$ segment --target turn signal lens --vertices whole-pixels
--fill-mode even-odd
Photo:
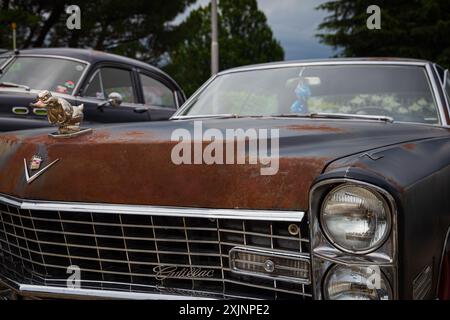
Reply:
[[[276,279],[304,283],[310,283],[310,263],[308,258],[303,256],[293,255],[274,251],[256,250],[258,249],[236,247],[230,250],[230,267],[233,272],[238,273],[256,276]]]

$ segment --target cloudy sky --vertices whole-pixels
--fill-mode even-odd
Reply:
[[[327,0],[257,0],[259,7],[265,14],[277,40],[279,40],[285,51],[285,59],[289,60],[319,58],[326,58],[332,56],[334,53],[331,47],[320,44],[315,36],[318,25],[322,20],[326,14],[326,12],[314,10],[319,5]],[[208,4],[210,0],[199,0],[196,4],[191,7],[189,11],[200,6],[204,6]],[[187,12],[176,19],[177,22],[182,21],[189,14]]]

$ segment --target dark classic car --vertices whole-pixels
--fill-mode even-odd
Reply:
[[[395,59],[340,59],[335,60],[288,62],[237,68],[219,73],[198,90],[169,121],[157,122],[153,125],[126,124],[97,128],[79,135],[60,139],[48,128],[0,134],[0,278],[6,290],[17,297],[96,297],[150,299],[195,298],[340,299],[448,299],[450,288],[450,131],[449,104],[450,82],[447,71],[428,61]]]
[[[23,50],[17,53],[5,53],[0,56],[0,131],[8,131],[44,127],[49,127],[45,110],[33,107],[29,104],[34,101],[39,90],[49,90],[54,96],[63,98],[75,105],[84,104],[85,123],[111,123],[162,120],[167,120],[185,100],[184,93],[174,80],[162,71],[145,63],[136,60],[102,52],[90,50],[66,48],[50,48]]]

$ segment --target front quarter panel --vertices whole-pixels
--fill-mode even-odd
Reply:
[[[413,299],[413,280],[429,265],[432,269],[432,287],[426,298],[435,298],[439,279],[441,259],[447,231],[450,225],[450,137],[430,139],[398,145],[338,160],[328,166],[323,175],[318,178],[316,182],[333,178],[344,178],[357,180],[377,185],[391,194],[396,201],[397,209],[398,252],[399,282],[398,295],[400,299]]]

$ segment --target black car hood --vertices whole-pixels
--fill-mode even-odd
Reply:
[[[224,134],[227,129],[261,129],[278,130],[279,138],[279,171],[273,175],[261,175],[261,164],[187,164],[175,165],[170,156],[176,143],[171,136],[178,128],[194,137],[194,125],[197,120],[179,120],[150,123],[119,125],[93,129],[93,133],[69,139],[55,139],[48,136],[51,129],[44,129],[16,132],[0,135],[0,193],[28,199],[106,203],[137,204],[221,208],[280,209],[307,209],[309,187],[332,161],[373,149],[396,144],[448,135],[449,129],[431,126],[356,120],[341,120],[268,118],[246,119],[204,119],[201,123],[203,131],[213,127]],[[24,179],[24,160],[29,161],[34,154],[42,156],[45,163],[59,159],[61,160],[30,185]]]

